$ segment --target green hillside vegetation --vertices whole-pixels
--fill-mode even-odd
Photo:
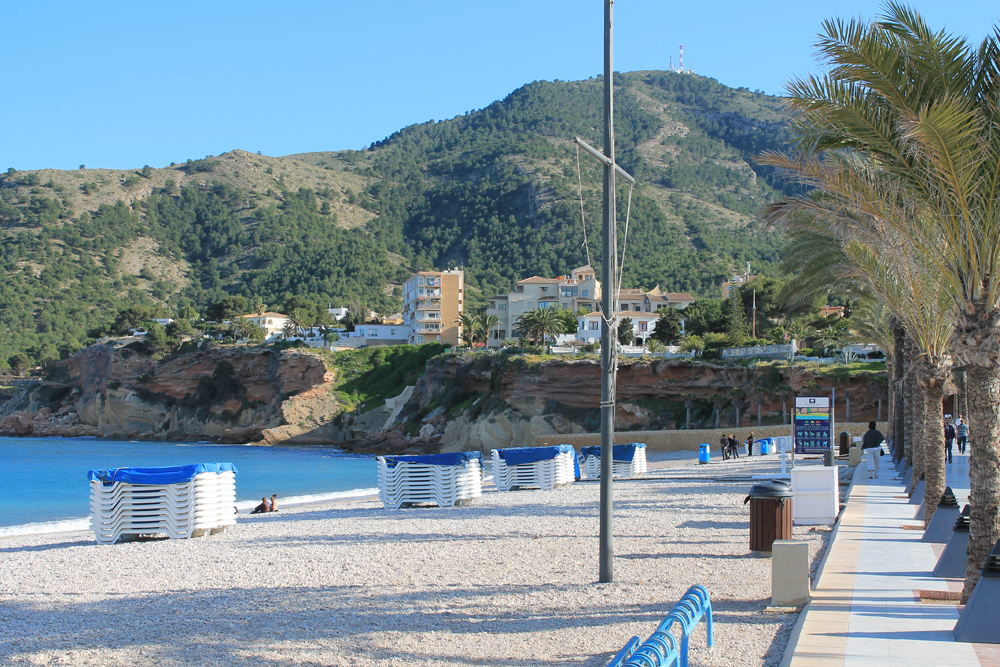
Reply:
[[[400,285],[412,270],[462,265],[467,279],[466,309],[475,310],[486,296],[511,289],[514,281],[533,274],[559,275],[587,262],[577,185],[577,156],[570,138],[576,134],[598,148],[601,143],[601,79],[531,83],[484,109],[449,120],[412,125],[363,150],[301,154],[279,158],[237,151],[161,168],[9,171],[0,175],[0,271],[0,368],[13,354],[26,353],[34,363],[62,357],[89,342],[88,333],[109,327],[121,310],[140,306],[158,314],[190,317],[230,294],[279,306],[292,297],[389,313],[400,310]],[[720,282],[749,259],[757,272],[776,273],[782,239],[774,233],[761,233],[750,221],[756,206],[779,195],[770,172],[753,165],[750,156],[765,148],[780,148],[786,137],[781,100],[695,76],[662,71],[619,74],[616,102],[617,147],[620,163],[640,180],[632,200],[624,285],[714,295]],[[585,155],[580,159],[591,263],[600,270],[600,166]],[[621,188],[620,218],[623,223],[628,192]]]

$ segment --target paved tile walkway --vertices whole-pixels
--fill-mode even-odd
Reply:
[[[812,602],[806,607],[792,637],[782,665],[793,667],[1000,667],[1000,646],[955,643],[952,632],[961,608],[956,605],[920,602],[918,591],[961,591],[963,581],[937,578],[930,576],[942,547],[921,542],[922,530],[904,530],[903,525],[920,526],[923,521],[915,519],[917,505],[909,503],[894,471],[884,466],[878,479],[869,480],[864,461],[855,471],[855,482],[830,547],[830,553],[814,586]],[[956,455],[954,464],[947,466],[947,480],[963,505],[968,494],[968,457]]]

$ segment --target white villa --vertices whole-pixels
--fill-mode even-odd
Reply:
[[[261,315],[255,313],[240,316],[240,318],[252,323],[265,330],[268,339],[277,334],[281,334],[285,325],[289,320],[288,316],[283,314],[272,312],[266,312]]]
[[[654,331],[659,316],[656,312],[651,313],[632,311],[627,313],[624,303],[619,317],[623,318],[627,317],[632,320],[632,329],[634,337],[634,345],[639,346],[646,345]],[[601,314],[596,312],[578,316],[578,326],[575,339],[582,344],[600,344],[601,328]],[[681,318],[681,328],[684,329],[684,318]]]

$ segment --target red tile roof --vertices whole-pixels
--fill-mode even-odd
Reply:
[[[545,278],[536,275],[526,279],[519,281],[518,280],[518,284],[558,284],[563,282],[563,279],[559,279]]]

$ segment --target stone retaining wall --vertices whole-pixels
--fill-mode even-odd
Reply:
[[[779,425],[773,426],[692,430],[630,431],[616,432],[614,443],[621,444],[636,442],[644,442],[649,450],[672,452],[688,450],[697,451],[702,443],[710,444],[713,452],[718,451],[720,436],[734,434],[742,443],[752,431],[756,439],[778,436],[791,435],[791,425]],[[543,435],[538,438],[540,447],[561,444],[570,444],[578,449],[583,446],[600,445],[600,433],[583,434]],[[839,441],[839,432],[848,431],[853,436],[861,437],[868,429],[868,422],[835,423],[834,446],[836,452]],[[878,429],[885,435],[887,428],[887,422],[878,422]]]

